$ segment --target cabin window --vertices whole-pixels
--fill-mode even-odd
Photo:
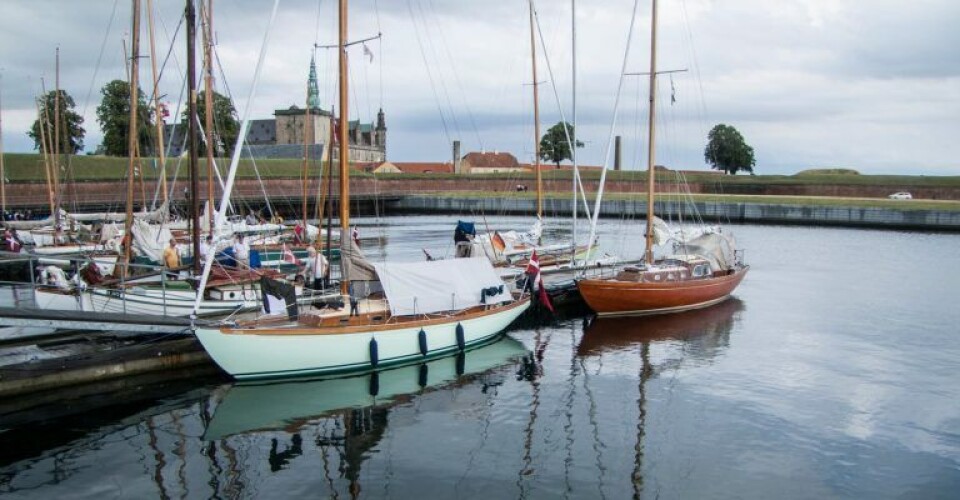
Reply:
[[[667,275],[667,279],[671,281],[676,280],[676,275],[673,273],[668,273]]]
[[[654,280],[656,281],[660,281],[661,279],[661,275],[659,274],[655,274],[654,276]]]

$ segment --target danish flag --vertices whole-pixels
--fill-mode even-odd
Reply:
[[[298,264],[296,257],[292,251],[289,249],[285,243],[282,246],[282,261],[292,264]]]
[[[543,284],[538,257],[535,249],[528,262],[525,272],[529,279],[538,286],[539,290],[538,294],[539,300],[543,305],[553,313],[555,312],[551,302]]]

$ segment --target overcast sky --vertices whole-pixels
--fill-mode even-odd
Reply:
[[[658,69],[688,69],[659,79],[657,163],[673,168],[701,169],[707,131],[718,122],[736,126],[756,152],[757,173],[794,173],[805,168],[846,167],[872,174],[960,175],[960,3],[955,0],[780,0],[669,0],[660,2]],[[383,32],[383,39],[366,43],[351,48],[351,118],[373,122],[378,108],[385,109],[388,130],[388,158],[397,161],[442,161],[450,158],[450,140],[461,139],[464,151],[509,151],[525,162],[533,158],[533,132],[529,26],[526,0],[355,0],[350,5],[350,39],[361,39]],[[9,152],[32,151],[32,141],[24,134],[35,118],[34,98],[41,93],[41,77],[53,89],[55,48],[61,48],[61,85],[76,101],[85,118],[87,152],[96,148],[102,137],[95,115],[102,85],[124,76],[122,44],[130,32],[130,0],[3,0],[0,21],[4,149]],[[634,0],[593,0],[577,4],[577,117],[581,164],[602,164],[611,132],[615,98]],[[273,110],[303,104],[307,72],[315,41],[325,45],[336,40],[336,12],[333,0],[282,0],[269,43],[264,74],[252,107],[254,118],[271,118]],[[221,72],[215,85],[220,93],[232,92],[238,112],[243,113],[273,1],[267,0],[216,0],[213,14]],[[537,44],[543,130],[561,119],[554,88],[567,119],[572,121],[571,6],[568,0],[536,1],[546,52]],[[645,167],[647,83],[645,77],[626,77],[615,134],[623,136],[626,168]],[[629,73],[648,71],[650,52],[650,1],[642,0],[627,65]],[[183,10],[182,0],[156,0],[158,63],[168,51]],[[165,100],[176,108],[183,81],[185,44],[181,28],[160,86]],[[336,100],[335,51],[316,50],[322,107],[329,108]],[[149,59],[143,59],[141,78],[149,82]],[[141,49],[149,55],[146,34]]]

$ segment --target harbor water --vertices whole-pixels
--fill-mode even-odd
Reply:
[[[731,299],[711,308],[673,315],[623,319],[597,319],[575,313],[543,322],[526,321],[511,328],[502,340],[457,356],[369,375],[323,380],[291,380],[257,384],[235,384],[213,370],[185,381],[129,385],[106,394],[70,397],[70,390],[29,412],[10,412],[0,416],[0,494],[5,498],[657,498],[957,498],[960,487],[960,313],[960,235],[782,226],[731,226],[752,270]],[[379,246],[364,249],[372,259],[412,260],[453,255],[454,216],[411,216],[357,220],[362,236],[382,232]],[[604,219],[600,232],[602,251],[632,257],[640,255],[642,223]],[[479,230],[517,228],[529,223],[529,217],[473,217]],[[546,221],[546,237],[569,235],[569,223]]]

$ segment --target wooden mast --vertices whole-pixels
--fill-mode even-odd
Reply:
[[[303,240],[305,242],[307,238],[308,198],[308,174],[310,157],[309,146],[311,143],[312,127],[310,86],[308,81],[306,96],[306,108],[304,116],[303,137],[303,159],[301,175],[302,179],[301,191],[302,201],[301,205]]]
[[[153,16],[153,8],[152,4],[153,0],[147,0],[147,14],[149,35],[153,85],[153,92],[157,139],[157,149],[159,164],[160,188],[164,205],[168,203],[167,181],[165,170],[165,159],[164,120],[162,107],[160,102],[159,91],[159,76],[157,68]]]
[[[648,174],[647,227],[645,241],[645,249],[644,260],[647,265],[653,265],[654,207],[655,181],[655,109],[656,87],[656,60],[657,52],[656,48],[657,36],[657,0],[653,0],[652,6],[651,49],[649,80],[649,108],[648,131]]]
[[[138,138],[137,130],[138,104],[139,45],[140,15],[140,0],[133,0],[131,52],[129,87],[130,102],[129,108],[127,190],[123,256],[123,264],[120,269],[122,277],[126,276],[130,260],[132,241],[133,206],[134,190],[134,175]]]
[[[534,154],[535,170],[536,174],[537,206],[537,213],[538,219],[542,218],[543,208],[543,193],[539,143],[540,143],[539,103],[538,94],[537,66],[536,55],[536,49],[533,0],[529,0],[529,9],[530,25],[532,73],[534,124]]]
[[[61,149],[60,140],[60,135],[61,131],[60,126],[60,106],[59,65],[59,45],[56,49],[55,78],[54,113],[54,138],[53,142],[54,146],[53,150],[52,181],[54,192],[55,208],[59,208],[60,200],[59,171],[60,165],[60,153]],[[56,210],[52,213],[55,231],[59,221],[59,210]]]
[[[0,214],[5,217],[6,213],[6,202],[5,187],[6,179],[5,175],[4,158],[3,146],[2,127],[2,74],[0,74]]]
[[[214,185],[214,121],[213,110],[214,98],[213,93],[212,46],[213,42],[212,33],[212,8],[213,0],[206,0],[203,19],[203,34],[205,69],[205,87],[204,91],[206,148],[207,178],[208,227],[212,236],[214,224],[214,204],[215,200]],[[198,229],[197,234],[201,234]]]
[[[347,60],[346,48],[347,40],[347,0],[339,0],[339,38],[338,42],[339,62],[339,103],[340,107],[339,130],[340,204],[341,242],[346,238],[351,238],[349,214],[349,168],[348,115]],[[346,296],[349,292],[349,276],[343,276],[341,280],[341,293]],[[341,259],[350,257],[342,255]]]
[[[197,142],[197,101],[196,78],[196,12],[193,0],[187,0],[185,16],[187,23],[187,57],[188,73],[187,77],[188,97],[188,140],[190,181],[190,216],[192,231],[192,247],[194,259],[194,272],[200,272],[199,251],[199,180]]]
[[[49,119],[46,113],[46,99],[45,96],[37,101],[37,108],[40,124],[41,145],[43,153],[43,159],[46,177],[48,201],[51,213],[51,220],[55,220],[55,206],[50,157],[50,151],[51,149],[47,129],[49,125]],[[43,82],[41,86],[45,87]]]

